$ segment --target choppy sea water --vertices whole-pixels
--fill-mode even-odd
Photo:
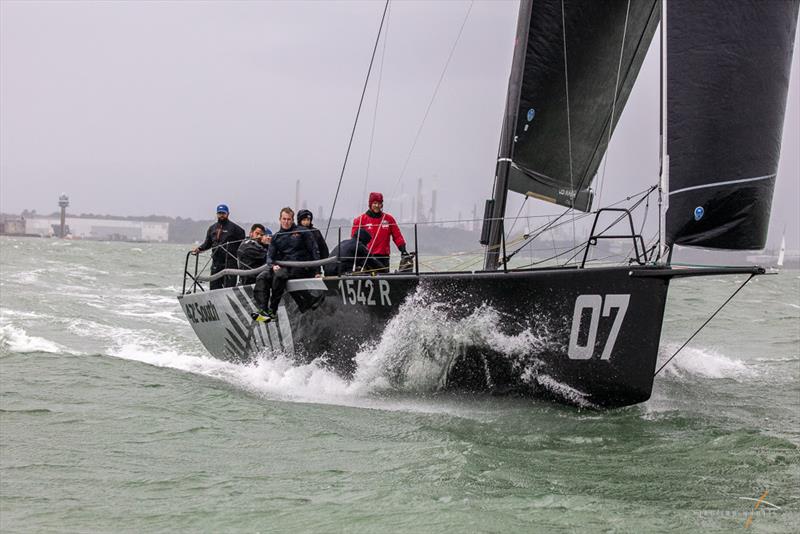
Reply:
[[[406,392],[382,388],[380,366],[401,343],[389,336],[363,356],[373,367],[358,384],[347,383],[318,365],[295,366],[285,358],[264,359],[253,365],[233,365],[208,357],[188,326],[176,301],[186,246],[0,238],[0,532],[284,531],[429,532],[472,531],[731,531],[745,528],[768,532],[794,531],[800,516],[800,271],[754,279],[657,379],[653,398],[646,404],[612,411],[583,410],[530,399],[444,394],[412,384]],[[662,359],[666,359],[743,280],[740,276],[672,282],[662,340]],[[497,329],[502,325],[476,324],[476,328]]]

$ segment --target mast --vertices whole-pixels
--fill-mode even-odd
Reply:
[[[658,238],[659,246],[659,252],[656,259],[662,263],[668,263],[668,246],[666,242],[666,214],[669,204],[669,156],[667,146],[667,87],[666,83],[667,55],[667,0],[662,0],[661,27],[660,88],[660,140],[661,144],[660,157],[660,172],[658,192],[659,214]]]
[[[500,248],[504,231],[503,226],[503,220],[506,208],[508,189],[508,176],[513,154],[514,134],[517,116],[517,110],[521,92],[523,72],[526,52],[532,4],[532,0],[520,0],[516,37],[508,88],[505,112],[499,147],[493,195],[490,202],[491,210],[486,212],[484,223],[489,229],[484,269],[488,271],[496,270],[499,264]]]

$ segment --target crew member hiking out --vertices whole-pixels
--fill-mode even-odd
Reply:
[[[294,224],[294,212],[290,207],[284,207],[280,213],[280,230],[273,235],[272,242],[268,250],[266,263],[269,267],[257,276],[254,291],[254,298],[259,311],[253,314],[254,319],[262,321],[274,320],[277,316],[277,310],[289,279],[298,278],[314,278],[317,268],[280,267],[276,262],[283,261],[312,261],[320,259],[316,241],[310,231]]]
[[[239,247],[237,254],[239,269],[246,270],[255,269],[265,264],[269,245],[271,241],[272,231],[261,224],[257,223],[252,225],[250,235]],[[246,285],[255,283],[257,275],[240,276],[240,284]]]
[[[368,247],[369,255],[379,262],[381,266],[376,272],[389,272],[390,252],[390,236],[404,259],[409,255],[406,249],[406,242],[394,217],[383,211],[383,194],[373,191],[369,196],[369,209],[364,213],[354,219],[351,233],[351,237],[355,237],[359,229],[366,229],[372,237]]]
[[[319,252],[319,259],[324,259],[329,257],[329,252],[327,244],[324,237],[319,229],[313,226],[313,216],[312,212],[306,209],[298,210],[297,221],[300,226],[306,228],[311,231],[317,245]],[[317,272],[318,273],[322,272],[318,267]]]
[[[357,231],[357,236],[353,238],[343,241],[331,251],[331,257],[338,257],[339,262],[331,265],[326,265],[324,273],[328,276],[333,276],[362,271],[369,272],[374,272],[383,268],[383,264],[370,255],[369,257],[368,245],[371,237],[368,231],[363,228]]]
[[[245,232],[241,227],[229,220],[229,209],[227,205],[221,203],[216,209],[217,221],[208,228],[205,241],[191,251],[195,254],[212,248],[212,256],[211,275],[230,267],[234,269],[238,267],[237,252],[241,241],[245,239]],[[211,290],[227,287],[236,286],[236,275],[225,276],[210,283]]]

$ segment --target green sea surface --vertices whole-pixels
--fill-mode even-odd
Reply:
[[[186,246],[116,243],[1,237],[0,242],[0,530],[4,532],[645,532],[797,532],[800,510],[800,271],[755,278],[657,378],[652,399],[641,405],[610,411],[585,410],[528,398],[355,388],[320,365],[296,365],[284,357],[264,358],[252,365],[237,365],[212,359],[197,340],[177,303]],[[662,362],[745,280],[740,276],[675,281],[671,286],[661,344]]]

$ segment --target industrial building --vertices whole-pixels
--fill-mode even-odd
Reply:
[[[169,223],[119,219],[109,219],[74,217],[66,216],[65,222],[66,236],[74,238],[100,240],[167,242],[169,235]],[[45,237],[59,236],[61,221],[59,217],[36,217],[26,219],[24,233],[39,235]]]
[[[0,215],[0,235],[25,235],[25,221],[23,218],[16,216]]]

